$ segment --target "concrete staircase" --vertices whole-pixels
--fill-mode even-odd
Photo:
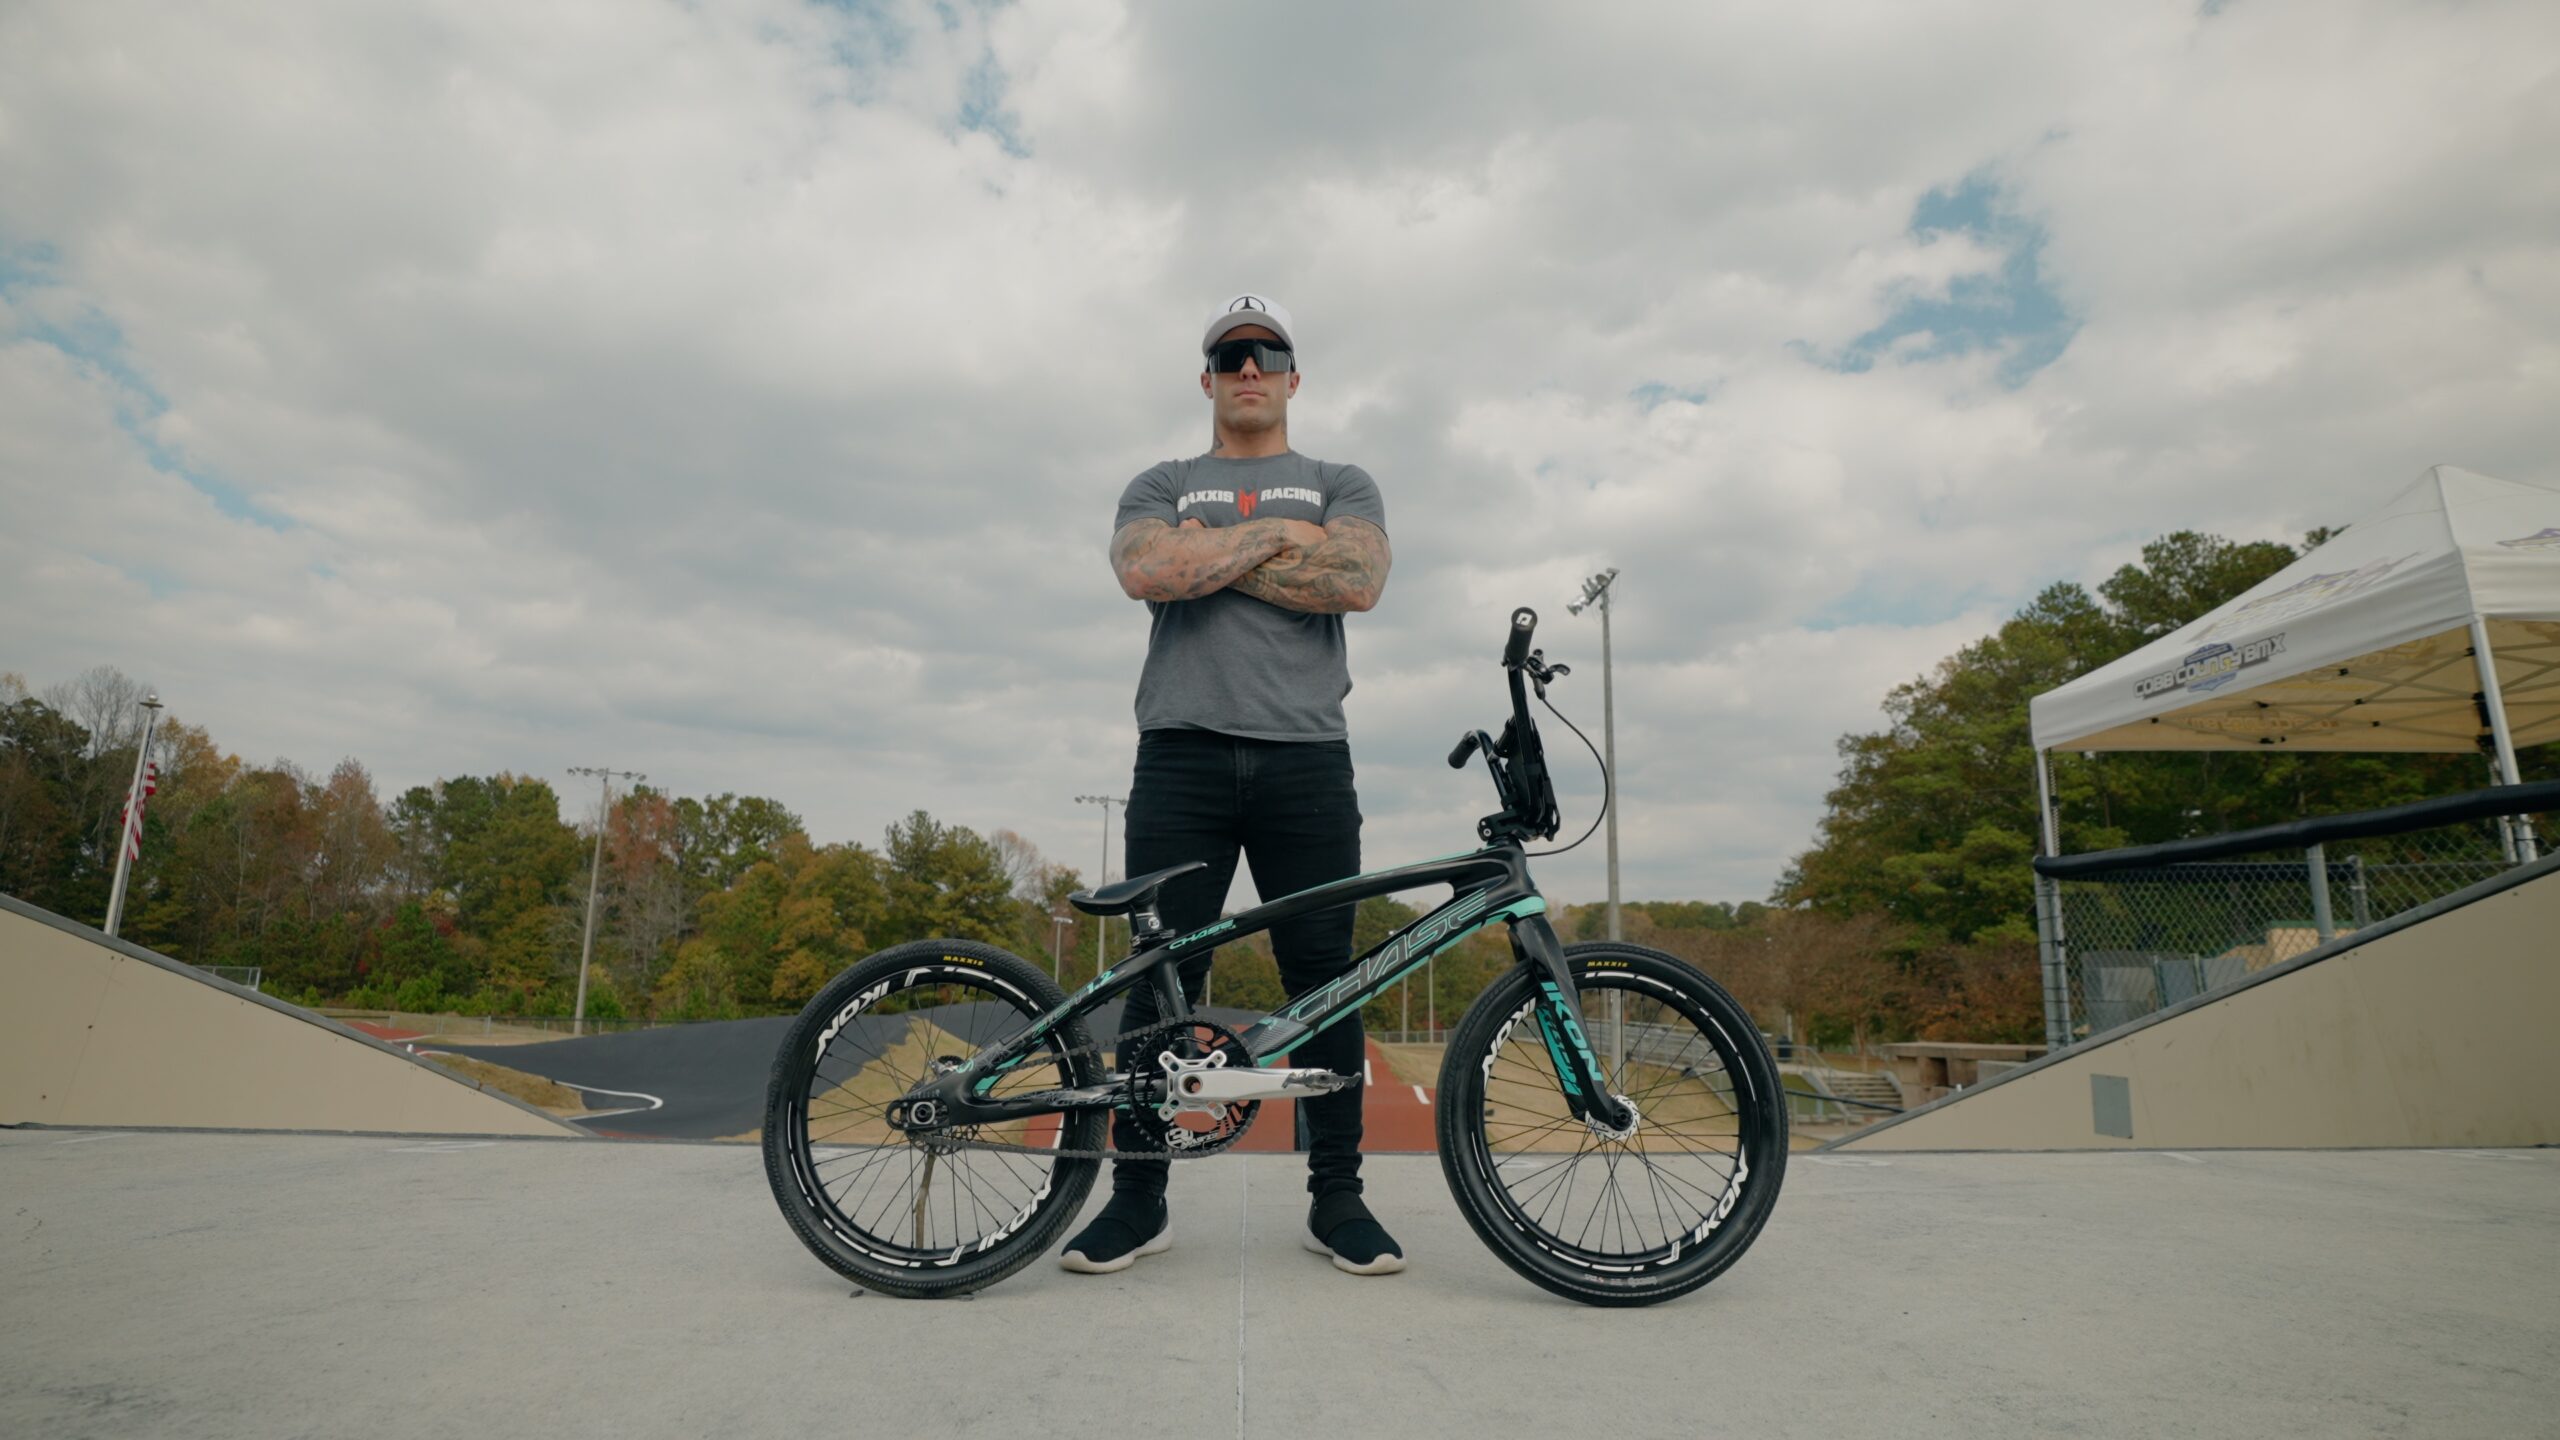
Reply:
[[[1863,1103],[1852,1112],[1855,1118],[1879,1118],[1886,1112],[1866,1107],[1883,1106],[1897,1111],[1903,1107],[1903,1098],[1898,1085],[1889,1074],[1809,1068],[1803,1072],[1821,1088],[1839,1098]]]

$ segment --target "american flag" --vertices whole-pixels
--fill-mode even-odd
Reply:
[[[157,791],[157,760],[147,762],[139,793],[127,808],[124,830],[127,858],[138,860],[140,853],[144,802]]]

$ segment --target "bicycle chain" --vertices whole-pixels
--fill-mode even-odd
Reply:
[[[977,1138],[973,1125],[927,1137],[911,1137],[911,1143],[938,1151],[973,1150],[1023,1154],[1060,1159],[1133,1160],[1184,1160],[1208,1158],[1225,1152],[1241,1139],[1251,1121],[1231,1138],[1214,1145],[1179,1149],[1168,1147],[1160,1150],[1082,1149],[1022,1144]],[[1158,1032],[1178,1031],[1203,1026],[1214,1027],[1242,1048],[1242,1037],[1222,1023],[1196,1016],[1189,1019],[1166,1021],[1121,1036],[1112,1044],[1125,1056],[1137,1040],[1136,1053],[1144,1054]],[[1048,1051],[1061,1060],[1089,1056],[1099,1067],[1106,1047],[1098,1044]],[[1125,1077],[1133,1116],[1142,1114],[1135,1088],[1143,1076],[1132,1068]],[[1150,1128],[1155,1122],[1151,1112],[1139,1119],[1140,1128]]]

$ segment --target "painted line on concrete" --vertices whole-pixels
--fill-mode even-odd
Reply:
[[[2535,1152],[2481,1149],[2444,1149],[2427,1152],[2434,1154],[2462,1158],[2508,1160],[2529,1160],[2535,1158]]]
[[[1427,1107],[1431,1102],[1429,1097],[1418,1084],[1412,1087],[1417,1102]]]
[[[626,1092],[581,1085],[574,1082],[557,1081],[553,1082],[586,1093],[611,1095],[646,1100],[647,1104],[607,1110],[590,1110],[572,1118],[580,1122],[634,1113],[643,1113],[663,1108],[664,1101],[658,1097],[641,1092]]]
[[[2202,1158],[2192,1155],[2179,1152],[2159,1151],[2154,1153],[2190,1164],[2199,1165],[2206,1163]]]
[[[1238,1165],[1240,1188],[1238,1257],[1239,1257],[1236,1346],[1236,1440],[1244,1440],[1246,1432],[1246,1385],[1248,1269],[1250,1253],[1249,1234],[1250,1206],[1249,1189],[1250,1165]]]
[[[125,1132],[104,1132],[78,1136],[56,1141],[57,1144],[77,1144],[100,1140],[123,1138]]]
[[[1830,1166],[1861,1168],[1888,1168],[1892,1162],[1878,1158],[1867,1157],[1810,1155],[1803,1157],[1814,1163]]]
[[[397,1147],[386,1153],[449,1153],[493,1146],[494,1140],[440,1142],[417,1146]]]
[[[588,1110],[571,1119],[583,1121],[662,1109],[665,1102],[659,1097],[642,1092],[628,1092],[584,1085],[564,1080],[553,1079],[552,1083],[586,1093],[611,1095],[626,1098],[642,1100],[647,1104],[608,1110]],[[438,1050],[420,1050],[413,1043],[405,1047],[418,1056],[453,1055],[454,1052]]]

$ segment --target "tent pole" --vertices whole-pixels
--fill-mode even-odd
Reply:
[[[2521,778],[2484,617],[2474,614],[2469,625],[2475,661],[2494,742],[2502,783],[2511,786],[2521,784]],[[2519,857],[2527,861],[2536,857],[2536,846],[2529,824],[2518,835]]]
[[[2496,820],[2504,860],[2511,866],[2517,864],[2520,858],[2516,840],[2516,816],[2498,816]],[[2496,787],[2504,783],[2502,774],[2496,755],[2488,754],[2485,759],[2490,778],[2490,786]]]
[[[2070,1006],[2064,956],[2058,882],[2038,872],[2033,876],[2048,1052],[2058,1052],[2070,1043]],[[2035,750],[2039,828],[2039,854],[2059,855],[2058,828],[2054,810],[2048,751],[2039,745]]]

